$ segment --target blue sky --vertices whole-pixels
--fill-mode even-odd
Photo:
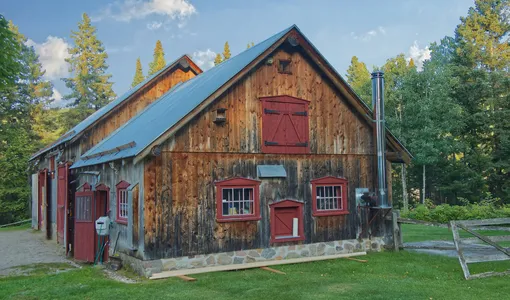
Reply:
[[[59,0],[18,0],[1,2],[0,13],[15,23],[40,55],[43,66],[47,71],[47,76],[55,85],[55,98],[67,92],[60,78],[67,76],[67,67],[64,61],[67,46],[72,43],[70,36],[71,30],[76,30],[82,14],[86,12],[93,20],[98,32],[98,36],[105,46],[109,55],[108,62],[115,92],[119,95],[129,89],[134,74],[136,57],[140,57],[146,73],[156,40],[162,41],[168,63],[183,54],[190,54],[205,69],[209,68],[216,52],[221,52],[225,41],[229,42],[233,56],[242,51],[251,40],[256,43],[295,23],[343,77],[354,54],[369,66],[381,65],[389,58],[401,53],[418,61],[426,59],[428,52],[426,48],[431,42],[437,41],[446,35],[452,35],[460,16],[465,16],[474,0],[416,0],[402,1],[353,0],[349,1],[305,0],[256,1],[226,0],[98,0],[79,1]]]

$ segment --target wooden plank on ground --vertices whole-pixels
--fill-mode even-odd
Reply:
[[[366,263],[368,262],[368,260],[364,260],[348,257],[345,258],[345,259],[359,262]]]
[[[358,252],[354,253],[331,255],[312,257],[307,257],[291,259],[269,261],[265,261],[242,264],[234,264],[230,265],[216,266],[193,269],[185,269],[179,270],[169,271],[153,274],[149,279],[153,280],[179,276],[213,272],[226,271],[246,269],[264,267],[276,265],[292,264],[318,261],[349,257],[366,255],[366,252]]]
[[[279,270],[278,270],[264,266],[262,267],[260,267],[260,269],[268,271],[279,274],[286,275],[286,273]]]
[[[503,276],[510,275],[510,270],[506,270],[508,271],[500,272],[488,272],[471,275],[470,278],[466,278],[469,279],[474,279],[490,277],[495,276]]]
[[[179,276],[175,276],[185,281],[195,281],[198,279],[190,277],[183,275],[177,275]]]

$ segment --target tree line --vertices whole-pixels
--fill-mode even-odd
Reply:
[[[413,61],[407,61],[403,53],[389,59],[382,67],[373,67],[385,72],[386,116],[387,125],[412,153],[414,158],[409,166],[398,166],[393,173],[393,202],[407,210],[409,203],[423,202],[427,199],[435,203],[462,204],[483,202],[510,203],[510,43],[510,8],[508,0],[477,0],[455,29],[455,36],[446,36],[439,42],[430,44],[431,58],[424,63],[422,70],[418,70]],[[370,74],[366,65],[354,56],[347,72],[348,82],[360,97],[369,104],[371,97]]]

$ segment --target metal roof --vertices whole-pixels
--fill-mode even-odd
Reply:
[[[126,100],[141,88],[148,83],[161,74],[173,67],[180,62],[183,58],[188,57],[187,55],[183,55],[176,60],[166,65],[165,67],[154,74],[146,78],[145,80],[129,90],[121,96],[112,101],[100,109],[95,112],[78,124],[73,128],[64,134],[56,141],[35,153],[35,154],[31,156],[29,160],[32,160],[42,154],[48,151],[52,148],[71,140],[77,136],[102,117]]]
[[[283,165],[257,165],[257,176],[260,178],[283,178],[287,177],[287,173]]]
[[[83,155],[80,160],[73,164],[71,168],[76,168],[134,156],[142,151],[162,134],[174,125],[254,60],[292,29],[296,26],[294,25],[258,44],[185,82],[164,94],[161,98],[154,102],[144,110]],[[135,142],[135,146],[112,153],[112,149],[116,149],[119,145],[124,145]],[[97,154],[106,153],[103,155]]]
[[[220,88],[289,32],[294,29],[301,33],[297,26],[293,25],[258,44],[185,82],[169,91],[145,109],[83,155],[80,160],[74,163],[71,168],[76,168],[103,163],[119,159],[137,156],[161,136]],[[367,112],[371,112],[370,108],[356,95],[345,81],[304,35],[302,35],[315,51],[342,81],[350,92],[354,94],[357,101],[364,107]],[[407,149],[388,130],[387,133],[410,155]],[[129,143],[130,147],[124,147]]]

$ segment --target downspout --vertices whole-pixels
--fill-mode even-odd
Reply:
[[[387,193],[386,160],[385,154],[386,150],[386,136],[384,104],[384,72],[380,71],[372,72],[372,104],[375,116],[376,138],[377,166],[377,196],[380,208],[389,208]]]

